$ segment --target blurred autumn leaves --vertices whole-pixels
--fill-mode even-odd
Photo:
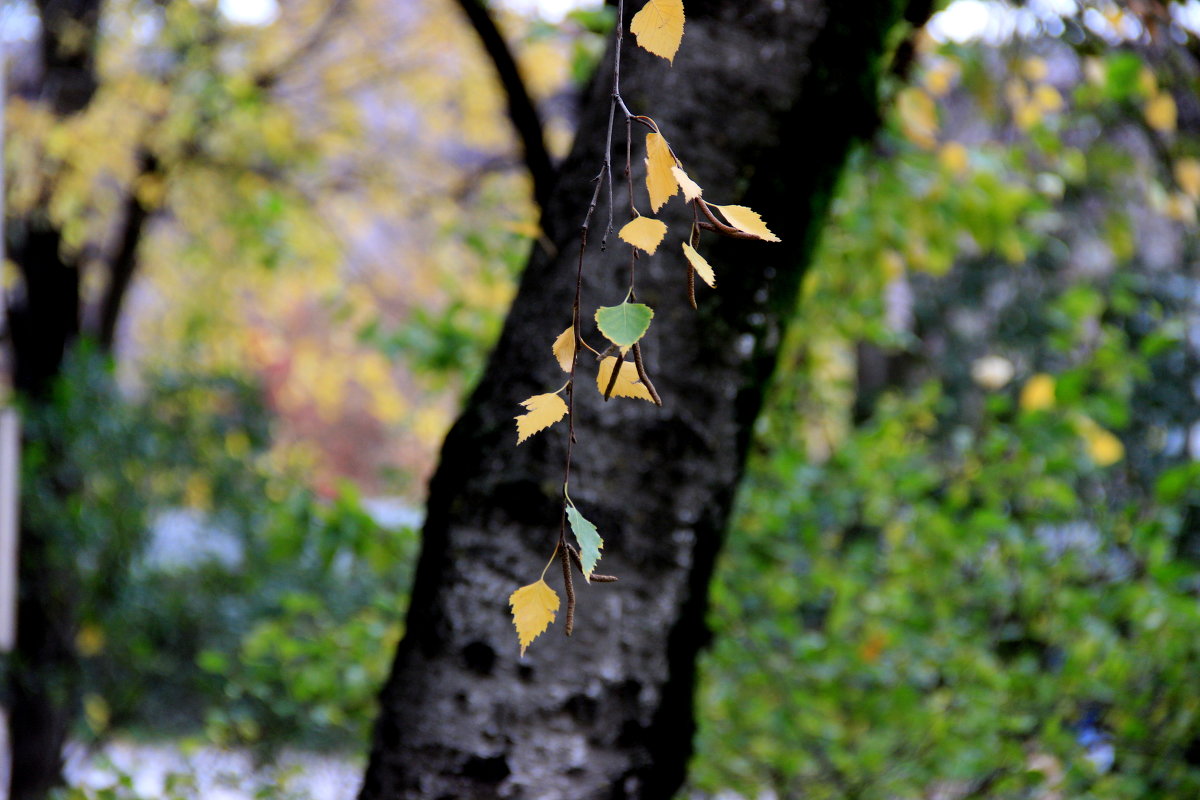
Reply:
[[[456,8],[445,2],[288,3],[268,26],[236,26],[205,5],[173,2],[160,12],[116,0],[106,5],[99,94],[84,112],[60,124],[37,105],[15,97],[8,110],[9,212],[21,213],[41,203],[64,232],[64,246],[82,251],[110,238],[125,193],[132,193],[152,216],[138,250],[140,275],[118,341],[126,377],[184,364],[197,372],[231,370],[259,376],[278,423],[274,434],[279,458],[307,470],[325,492],[347,477],[368,489],[416,493],[465,386],[494,334],[537,225],[494,71]],[[588,27],[568,21],[556,28],[497,11],[534,98],[545,103],[570,92],[575,62],[595,57]],[[564,102],[548,104],[547,137],[552,151],[563,153],[571,131]],[[160,169],[139,172],[139,158],[152,153]],[[151,22],[163,28],[149,43],[137,32]],[[83,291],[100,292],[99,282],[89,281]]]

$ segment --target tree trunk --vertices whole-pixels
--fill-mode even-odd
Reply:
[[[17,637],[7,680],[9,739],[12,750],[10,800],[41,800],[61,780],[62,752],[77,705],[79,663],[74,648],[78,583],[72,579],[74,566],[54,557],[56,532],[44,529],[23,513],[19,541]],[[80,269],[64,252],[61,235],[43,209],[21,219],[5,219],[8,251],[23,280],[6,308],[14,389],[27,410],[49,404],[66,353],[80,333]],[[101,0],[39,0],[43,69],[40,96],[59,117],[78,113],[87,107],[96,90],[95,57]],[[40,440],[27,431],[25,447],[41,450],[47,459],[45,467],[56,471],[62,448],[57,441]],[[66,503],[73,487],[57,485],[56,490]]]
[[[535,581],[554,548],[559,529],[565,424],[514,448],[517,402],[563,383],[549,345],[570,322],[579,230],[603,156],[612,49],[589,92],[578,138],[542,222],[552,249],[535,249],[487,371],[446,441],[433,482],[407,628],[383,696],[361,798],[669,798],[681,784],[692,749],[695,660],[708,635],[705,620],[708,585],[776,352],[839,171],[852,142],[874,131],[878,120],[876,92],[887,35],[906,9],[900,0],[855,3],[689,0],[686,33],[673,67],[625,41],[621,93],[633,112],[652,116],[708,199],[720,203],[744,202],[761,213],[783,244],[720,240],[707,235],[700,248],[717,270],[717,291],[699,285],[699,312],[688,308],[681,244],[691,219],[677,198],[663,212],[671,230],[656,256],[640,259],[637,298],[656,309],[643,352],[664,407],[625,398],[604,403],[594,387],[594,360],[581,354],[575,409],[577,439],[570,495],[606,540],[600,570],[621,577],[612,585],[575,583],[579,601],[573,638],[565,639],[561,609],[558,621],[521,658],[505,599],[516,587]],[[613,235],[604,254],[595,245],[608,218],[603,204],[594,217],[583,285],[583,336],[598,344],[590,316],[597,305],[619,304],[627,288],[628,249]],[[620,173],[626,147],[619,122],[613,156],[617,174],[616,227],[623,223],[628,203]],[[634,170],[639,206],[647,208],[640,169]],[[635,130],[635,163],[640,168],[643,131]],[[556,566],[547,579],[561,582]]]

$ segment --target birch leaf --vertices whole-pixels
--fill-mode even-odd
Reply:
[[[781,240],[769,230],[758,213],[747,207],[736,205],[721,206],[712,205],[718,209],[732,227],[766,241],[778,242]]]
[[[665,223],[655,219],[639,216],[627,223],[618,233],[620,238],[630,244],[643,250],[649,254],[653,254],[664,237],[667,230]]]
[[[1145,118],[1148,124],[1156,130],[1163,133],[1171,133],[1176,130],[1177,120],[1177,107],[1172,95],[1166,92],[1159,92],[1147,102],[1144,111]]]
[[[682,245],[685,256],[690,264],[703,281],[712,288],[715,288],[715,274],[712,267],[709,264],[691,245],[685,242]]]
[[[514,591],[509,598],[514,623],[521,647],[520,653],[522,657],[528,645],[553,622],[560,604],[559,595],[540,578],[537,582],[522,587]]]
[[[603,539],[599,536],[597,528],[589,521],[572,505],[567,505],[566,512],[573,532],[580,548],[580,560],[583,569],[585,580],[590,583],[590,576],[601,556],[599,551],[603,548]]]
[[[654,314],[650,307],[640,303],[624,302],[617,306],[597,308],[595,319],[599,329],[610,341],[622,348],[628,348],[640,339],[647,331]]]
[[[678,184],[673,171],[675,160],[664,137],[653,132],[646,135],[646,184],[652,210],[656,212],[673,196],[678,192]]]
[[[702,188],[691,179],[683,169],[677,166],[672,166],[671,171],[679,186],[682,190],[686,200],[690,202],[702,196]]]
[[[563,371],[569,373],[571,372],[574,359],[575,347],[575,339],[573,326],[566,329],[555,341],[552,348],[553,353]]]
[[[627,361],[622,361],[611,397],[622,397],[646,400],[653,403],[653,399],[645,385],[641,383],[635,364]],[[599,366],[597,381],[598,390],[603,395],[607,387],[617,360],[615,356],[609,356],[602,359]]]
[[[637,38],[638,44],[647,51],[664,58],[673,64],[673,59],[680,45],[684,30],[685,14],[682,0],[647,0],[646,4],[631,20],[630,30]]]
[[[533,396],[520,403],[528,409],[528,413],[516,417],[518,436],[518,445],[534,434],[547,428],[561,420],[568,412],[567,404],[556,393],[547,393]]]

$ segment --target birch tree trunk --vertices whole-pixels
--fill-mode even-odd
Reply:
[[[699,311],[687,306],[682,242],[691,216],[677,197],[659,214],[671,228],[657,254],[638,263],[638,299],[656,310],[643,352],[664,407],[626,398],[604,402],[595,387],[595,362],[581,354],[574,422],[578,440],[570,485],[572,500],[606,540],[600,571],[620,576],[619,584],[575,584],[579,603],[572,638],[564,638],[562,616],[521,658],[505,599],[516,587],[535,581],[554,548],[559,529],[565,424],[514,447],[518,401],[559,387],[564,379],[549,350],[554,337],[570,324],[579,231],[603,157],[613,55],[611,48],[588,94],[578,137],[542,220],[550,246],[535,248],[487,371],[446,440],[428,499],[428,515],[407,626],[385,691],[361,798],[670,798],[684,778],[695,726],[692,707],[696,657],[709,636],[705,623],[708,586],[778,346],[840,169],[853,142],[874,132],[878,119],[877,89],[888,35],[906,15],[922,21],[930,4],[889,1],[688,0],[686,33],[673,67],[625,41],[621,93],[633,113],[651,115],[711,202],[747,204],[762,214],[782,244],[724,240],[707,233],[701,248],[717,271],[717,290],[698,285]],[[596,247],[608,216],[602,205],[593,220],[583,284],[584,337],[598,343],[590,315],[597,306],[620,303],[628,285],[628,249],[613,234],[606,253]],[[626,158],[620,114],[614,144],[616,227],[627,219],[629,205],[620,172]],[[634,129],[635,192],[646,209],[641,156],[645,131]],[[557,565],[546,577],[562,593]]]

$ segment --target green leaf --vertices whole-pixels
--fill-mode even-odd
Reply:
[[[590,576],[600,558],[600,551],[603,547],[603,540],[598,534],[597,528],[582,516],[573,505],[567,505],[566,512],[580,549],[580,558],[583,568],[585,579],[590,583]]]
[[[599,329],[607,338],[619,347],[629,347],[638,341],[647,331],[654,313],[652,309],[644,304],[624,302],[617,306],[597,308],[595,318]]]

